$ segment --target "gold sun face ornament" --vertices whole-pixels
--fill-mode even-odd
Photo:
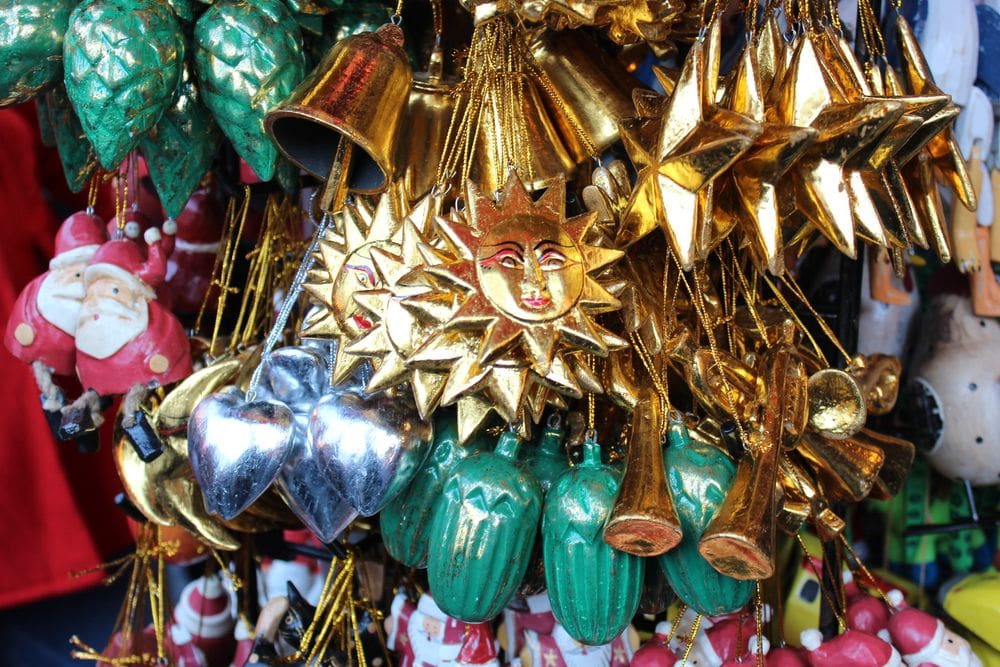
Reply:
[[[583,241],[596,221],[596,213],[565,218],[565,182],[558,181],[535,203],[514,171],[495,202],[470,182],[464,195],[468,207],[461,216],[437,217],[436,226],[443,250],[425,252],[427,261],[423,269],[442,287],[403,300],[406,307],[427,313],[426,303],[442,299],[441,288],[460,306],[449,314],[410,359],[410,363],[448,372],[441,403],[445,405],[473,395],[484,396],[508,422],[518,422],[526,412],[529,390],[536,385],[578,399],[587,391],[602,391],[586,356],[604,356],[627,343],[599,325],[592,316],[620,309],[620,302],[594,275],[623,255],[620,251],[591,245]]]
[[[315,266],[309,273],[303,287],[321,307],[311,313],[304,324],[302,335],[307,337],[338,339],[338,346],[332,380],[338,384],[351,377],[360,365],[365,361],[364,357],[348,354],[345,349],[350,343],[363,337],[377,325],[373,314],[360,308],[355,298],[359,294],[378,289],[382,285],[373,258],[373,253],[378,251],[399,254],[402,241],[402,225],[394,207],[393,194],[387,193],[382,196],[373,212],[366,203],[360,200],[346,206],[338,215],[337,223],[327,232],[318,249]]]

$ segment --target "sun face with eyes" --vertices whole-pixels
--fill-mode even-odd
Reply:
[[[564,315],[578,302],[582,293],[586,276],[580,249],[567,233],[557,225],[542,219],[523,217],[516,217],[493,228],[485,235],[477,252],[477,275],[484,295],[499,311],[516,320],[532,323],[551,321]]]
[[[513,171],[496,202],[470,182],[465,191],[466,210],[435,219],[441,250],[423,269],[437,288],[403,300],[405,306],[424,313],[440,301],[459,304],[456,309],[443,311],[440,324],[409,360],[410,364],[449,374],[441,399],[443,406],[470,397],[480,397],[498,411],[503,419],[513,423],[520,421],[527,405],[529,387],[539,386],[573,398],[603,390],[585,356],[607,356],[608,351],[628,344],[596,323],[593,316],[620,308],[619,300],[603,286],[595,275],[622,255],[621,251],[589,244],[585,239],[596,221],[596,213],[565,218],[565,182],[555,182],[536,202]]]
[[[303,287],[320,306],[304,323],[302,335],[306,337],[337,339],[339,343],[333,376],[337,384],[349,378],[363,361],[363,357],[347,354],[343,351],[348,345],[366,334],[376,326],[373,315],[360,309],[354,296],[381,288],[381,282],[372,258],[373,249],[395,254],[400,252],[402,225],[395,213],[391,194],[387,193],[381,197],[374,211],[363,200],[347,205],[337,216],[336,223],[321,241],[316,258],[316,266],[309,273]]]

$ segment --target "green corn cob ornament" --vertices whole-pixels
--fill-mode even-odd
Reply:
[[[603,540],[603,527],[613,507],[620,483],[621,473],[601,463],[601,449],[599,443],[588,439],[584,444],[584,457],[582,462],[559,477],[547,495],[542,528],[546,581],[553,614],[573,638],[585,644],[600,645],[610,642],[628,626],[638,607],[643,579],[643,562],[641,558],[614,549]]]

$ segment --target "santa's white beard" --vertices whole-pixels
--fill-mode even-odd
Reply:
[[[78,350],[96,359],[104,359],[118,352],[121,348],[146,330],[149,322],[148,303],[144,301],[137,303],[134,308],[129,308],[112,299],[102,299],[95,302],[84,302],[80,312],[76,333],[76,346]]]
[[[39,312],[44,319],[71,336],[75,333],[81,306],[85,293],[82,279],[78,279],[68,283],[61,282],[57,271],[51,271],[42,281],[39,287],[36,301]]]
[[[941,667],[982,667],[982,663],[978,657],[973,653],[968,645],[961,643],[958,647],[958,656],[954,656],[941,650],[926,660]]]
[[[443,637],[431,637],[422,629],[423,613],[415,610],[411,615],[408,625],[407,633],[417,666],[422,662],[433,665],[446,664],[453,664],[461,649],[461,644],[443,644]]]

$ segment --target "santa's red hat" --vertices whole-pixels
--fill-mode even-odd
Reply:
[[[56,268],[80,261],[87,261],[107,239],[102,220],[90,210],[75,213],[66,218],[59,228],[55,239],[54,256],[50,263],[50,268]]]
[[[790,647],[781,647],[772,649],[767,653],[765,663],[767,667],[807,667],[807,663],[801,651]]]
[[[802,631],[801,639],[802,646],[808,651],[810,664],[814,667],[841,667],[848,665],[855,667],[898,667],[902,664],[899,653],[890,644],[879,638],[866,633],[849,629],[826,642],[822,642],[822,635],[816,628]]]
[[[235,619],[231,611],[231,597],[222,585],[220,577],[216,574],[208,574],[190,583],[183,590],[177,605],[174,610],[174,617],[177,624],[183,627],[195,637],[208,638],[230,637],[234,629]]]
[[[943,622],[931,615],[912,607],[908,607],[893,614],[889,621],[889,632],[893,643],[903,655],[908,663],[917,664],[930,660],[939,649],[944,639],[945,628]]]
[[[202,188],[193,193],[183,209],[176,219],[178,249],[184,251],[200,251],[209,252],[208,247],[218,247],[222,232],[223,215],[210,189]],[[194,246],[195,250],[190,250],[187,246]]]
[[[667,637],[670,635],[673,623],[662,621],[656,624],[654,636],[640,647],[634,654],[630,663],[631,667],[656,667],[673,665],[679,658],[667,643]]]
[[[104,243],[91,258],[84,275],[85,285],[89,285],[95,280],[101,277],[109,277],[128,284],[131,288],[146,295],[148,299],[156,298],[153,290],[163,282],[166,273],[161,265],[144,257],[137,244],[127,239],[116,239]],[[153,228],[146,232],[146,241],[151,244],[160,240],[159,231]]]
[[[848,604],[846,615],[846,623],[848,628],[876,635],[887,628],[889,620],[889,613],[888,609],[883,601],[871,596],[862,594],[854,597]]]
[[[753,616],[746,614],[741,617],[734,617],[726,618],[705,630],[703,635],[699,634],[696,642],[700,640],[705,653],[719,663],[735,660],[740,655],[746,653],[751,640],[756,641],[756,622]]]

